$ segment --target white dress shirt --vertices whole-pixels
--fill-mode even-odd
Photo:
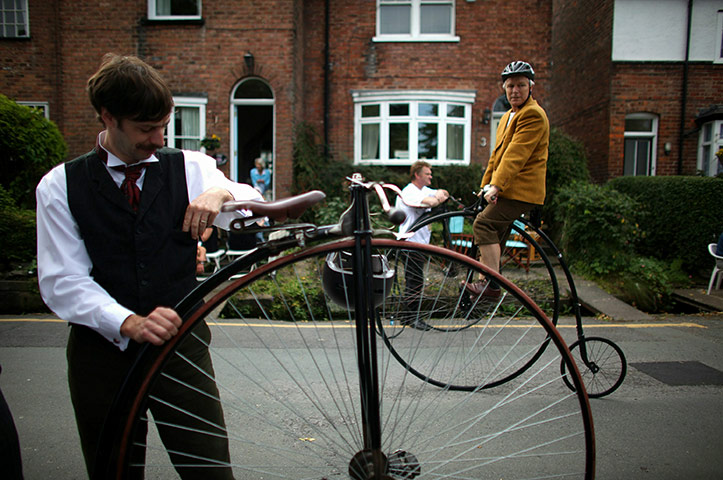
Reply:
[[[68,201],[65,166],[61,164],[52,169],[40,182],[36,190],[37,208],[37,246],[38,276],[40,292],[48,307],[61,318],[69,322],[89,327],[123,350],[127,348],[129,339],[120,334],[120,327],[124,320],[134,312],[122,306],[89,275],[93,266],[80,233],[79,227],[71,213]],[[219,187],[228,190],[236,200],[263,200],[262,196],[249,185],[232,182],[216,167],[215,160],[199,152],[183,150],[189,202],[211,187]],[[106,168],[119,188],[124,178],[124,173],[110,168],[124,163],[109,151]],[[227,230],[234,213],[219,213],[213,224]],[[142,191],[146,169],[136,183]],[[142,162],[159,162],[154,155]]]

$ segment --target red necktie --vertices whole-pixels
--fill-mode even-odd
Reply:
[[[128,166],[120,166],[110,167],[118,171],[123,171],[125,174],[125,178],[120,187],[124,195],[128,200],[130,205],[134,212],[137,212],[140,201],[140,190],[136,183],[146,165],[142,163]]]

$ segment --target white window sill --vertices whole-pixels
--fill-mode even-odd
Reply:
[[[456,36],[443,35],[435,36],[431,35],[425,36],[414,37],[406,35],[386,35],[382,36],[377,36],[373,37],[372,41],[378,43],[432,43],[442,43],[440,42],[457,43],[460,41],[460,37]]]

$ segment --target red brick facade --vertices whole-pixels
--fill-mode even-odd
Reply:
[[[657,175],[675,174],[678,170],[682,76],[682,64],[618,63],[611,62],[613,0],[493,0],[456,2],[455,27],[459,42],[375,42],[376,0],[219,0],[203,2],[203,22],[148,22],[146,0],[115,2],[49,0],[29,0],[31,39],[0,39],[0,83],[2,93],[16,100],[49,102],[50,118],[57,123],[68,144],[70,158],[89,150],[100,127],[83,88],[106,52],[138,55],[160,70],[176,95],[201,95],[207,97],[206,130],[223,138],[221,152],[232,156],[231,96],[235,86],[245,78],[258,77],[268,83],[274,95],[274,142],[276,194],[279,198],[291,193],[294,126],[306,120],[325,136],[331,153],[338,159],[353,158],[354,120],[352,90],[465,90],[476,92],[472,110],[471,161],[486,163],[489,153],[490,126],[481,120],[500,93],[499,72],[511,59],[525,59],[533,64],[538,74],[534,95],[548,112],[552,124],[586,143],[592,175],[599,181],[622,174],[624,118],[630,112],[654,113],[660,117]],[[699,110],[720,101],[723,65],[693,64],[689,68],[685,131],[694,129],[693,119]],[[682,173],[695,172],[697,135],[687,135],[683,142]],[[252,70],[243,61],[247,51],[255,56]],[[672,143],[672,152],[665,156],[662,145]]]
[[[552,55],[553,65],[549,114],[551,123],[584,143],[588,154],[588,164],[593,178],[600,182],[623,175],[625,116],[634,113],[656,114],[658,121],[656,175],[696,174],[698,136],[695,121],[696,116],[711,105],[723,103],[720,87],[723,83],[723,65],[709,62],[688,63],[687,81],[684,81],[685,62],[612,62],[613,0],[553,0]],[[687,87],[685,113],[681,122],[681,111],[685,83]],[[666,142],[672,149],[665,153]]]

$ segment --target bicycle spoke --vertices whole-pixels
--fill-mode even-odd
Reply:
[[[134,462],[145,469],[147,478],[174,478],[174,467],[165,452],[170,451],[178,469],[203,469],[211,479],[219,463],[229,467],[239,479],[293,479],[350,478],[372,478],[351,460],[357,455],[365,458],[355,329],[351,277],[340,283],[344,294],[332,300],[323,287],[327,254],[351,249],[352,242],[337,242],[259,267],[247,276],[231,281],[206,296],[206,303],[191,321],[210,325],[212,340],[193,332],[161,362],[147,392],[139,394],[139,401],[151,407],[152,416],[141,412],[135,421],[152,432],[135,446],[146,451],[146,460]],[[386,474],[390,479],[476,478],[537,478],[542,474],[557,478],[584,478],[591,469],[591,425],[584,395],[565,388],[559,366],[561,351],[558,343],[540,347],[560,338],[519,291],[504,287],[499,299],[470,298],[461,286],[464,281],[482,273],[475,264],[435,249],[413,250],[422,256],[423,285],[416,308],[405,307],[405,264],[410,248],[402,242],[375,241],[373,254],[383,255],[395,270],[391,292],[378,307],[375,325],[379,340],[375,354],[378,367],[382,452],[388,463]],[[221,460],[194,452],[182,452],[161,443],[173,436],[189,435],[228,441],[230,460]],[[224,422],[217,422],[177,400],[181,391],[211,400],[220,399]],[[209,369],[182,348],[184,342],[198,343],[209,349],[214,368]],[[391,316],[398,322],[400,312],[423,322],[430,328],[390,323]],[[211,391],[198,387],[196,378],[215,379]],[[494,388],[488,388],[491,382],[507,379]]]

